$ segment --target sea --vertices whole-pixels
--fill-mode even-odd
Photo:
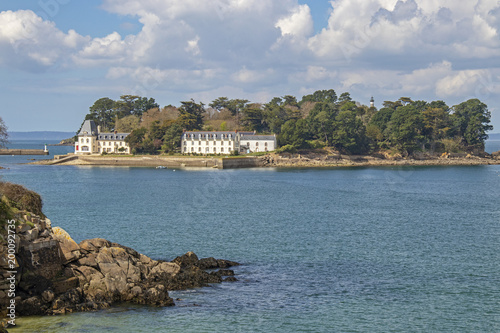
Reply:
[[[51,156],[0,156],[1,180],[22,184],[42,195],[45,213],[52,221],[52,225],[62,227],[78,242],[88,238],[101,237],[133,248],[153,258],[170,260],[191,250],[201,257],[214,257],[237,261],[243,265],[234,268],[238,280],[196,289],[170,292],[176,303],[175,307],[153,307],[124,304],[100,311],[45,317],[19,317],[10,332],[371,332],[500,332],[500,165],[487,166],[366,167],[358,168],[264,168],[229,170],[203,169],[162,169],[131,167],[50,166],[23,164],[71,151],[72,147],[50,146]],[[43,148],[43,141],[16,142],[10,148]],[[500,151],[500,141],[487,141],[486,151]]]

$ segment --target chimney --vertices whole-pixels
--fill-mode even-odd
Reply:
[[[101,133],[101,127],[99,124],[97,127],[97,132],[100,133]]]

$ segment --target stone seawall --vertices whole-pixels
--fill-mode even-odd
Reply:
[[[0,149],[0,155],[49,155],[49,152],[42,149]]]

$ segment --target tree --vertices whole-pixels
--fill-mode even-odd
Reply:
[[[278,138],[280,146],[290,145],[297,149],[298,148],[306,148],[307,145],[306,140],[310,138],[307,121],[304,119],[294,120],[296,119],[292,119],[284,123],[281,128],[281,132]]]
[[[328,103],[321,102],[316,104],[309,114],[308,119],[312,133],[314,133],[318,139],[323,140],[327,146],[331,140],[335,118],[338,112],[336,105]]]
[[[115,130],[122,133],[129,133],[133,131],[135,129],[139,128],[140,124],[140,120],[137,116],[133,115],[130,115],[123,118],[116,120],[115,125]]]
[[[449,113],[449,109],[441,107],[429,107],[422,112],[424,130],[423,132],[425,136],[429,139],[431,146],[431,150],[434,151],[435,147],[437,141],[446,137],[452,126]]]
[[[174,152],[179,149],[180,146],[182,133],[183,133],[182,128],[179,123],[174,123],[167,129],[163,138],[163,142],[162,149],[163,150],[168,153],[173,152]]]
[[[204,103],[197,103],[192,99],[191,101],[187,101],[181,102],[182,106],[178,110],[180,114],[178,120],[180,125],[185,129],[189,131],[194,130],[201,130],[203,123]]]
[[[90,112],[85,119],[88,120],[95,120],[96,124],[101,126],[103,131],[110,130],[114,129],[114,117],[116,102],[108,97],[104,97],[99,99],[95,101],[93,105],[89,108]]]
[[[142,127],[143,128],[136,129],[131,132],[125,139],[125,142],[129,145],[131,149],[138,152],[142,151],[142,146],[147,130],[146,128]]]
[[[4,122],[2,118],[0,116],[0,147],[5,148],[7,143],[8,143],[8,136],[7,127]]]
[[[300,102],[300,106],[305,103],[308,102],[321,102],[334,104],[337,100],[337,96],[334,90],[330,89],[331,90],[320,90],[316,91],[312,94],[303,96]]]
[[[264,115],[261,104],[254,103],[256,104],[251,104],[246,107],[243,111],[243,116],[242,123],[246,130],[252,130],[257,132],[261,132],[265,129],[264,120]]]
[[[475,146],[484,147],[484,142],[488,137],[486,132],[493,129],[493,126],[489,125],[491,116],[491,114],[488,110],[487,105],[476,99],[471,99],[453,107],[453,113],[452,118],[462,139],[463,144],[470,146]]]
[[[332,136],[332,145],[341,151],[348,153],[352,153],[356,154],[365,152],[367,149],[367,142],[365,132],[365,127],[360,119],[356,115],[355,111],[349,110],[343,110],[335,117],[334,126],[334,130]]]
[[[409,155],[417,149],[419,142],[424,138],[421,134],[423,125],[422,122],[422,116],[418,110],[410,104],[409,105],[398,107],[394,112],[388,125],[389,137],[391,144],[401,152],[407,155]]]

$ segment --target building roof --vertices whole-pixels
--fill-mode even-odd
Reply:
[[[126,138],[130,133],[99,133],[98,138],[98,140],[116,140],[120,141]]]
[[[211,139],[215,134],[216,138],[220,138],[223,134],[227,138],[230,134],[233,138],[234,137],[238,134],[236,132],[232,131],[187,131],[183,133],[189,136],[192,134],[194,134],[195,138],[199,136],[200,134],[203,138],[204,137],[208,134]]]
[[[246,140],[274,140],[277,138],[273,135],[242,135],[240,138],[241,141]]]
[[[85,120],[78,135],[97,135],[98,133],[97,126],[93,120]]]

